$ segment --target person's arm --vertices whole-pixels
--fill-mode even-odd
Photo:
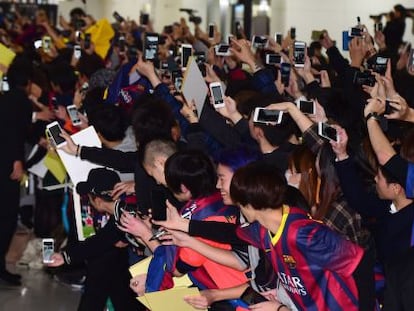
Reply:
[[[185,301],[192,306],[197,309],[208,309],[212,303],[219,301],[226,300],[237,299],[241,296],[248,286],[248,284],[243,284],[236,287],[229,288],[223,289],[209,289],[200,291],[200,296],[188,296],[184,297]]]
[[[383,132],[379,124],[378,119],[378,115],[383,109],[384,104],[380,100],[376,99],[370,99],[364,110],[364,116],[367,120],[367,126],[368,132],[372,147],[375,153],[380,164],[383,165],[394,156],[396,152]]]

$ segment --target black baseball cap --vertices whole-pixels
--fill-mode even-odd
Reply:
[[[120,182],[119,175],[115,171],[104,168],[97,168],[91,170],[88,175],[87,181],[83,182],[79,182],[76,187],[76,191],[81,195],[92,194],[96,196],[101,197],[107,200],[112,200],[111,193],[115,185]]]

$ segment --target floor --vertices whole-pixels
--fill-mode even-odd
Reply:
[[[68,286],[54,280],[42,270],[37,270],[24,268],[15,270],[17,272],[22,274],[22,280],[23,284],[20,288],[8,287],[0,284],[0,311],[7,311],[11,310],[16,311],[21,311],[25,310],[34,311],[40,310],[45,311],[71,311],[76,310],[80,297],[81,293],[79,290],[75,290]]]

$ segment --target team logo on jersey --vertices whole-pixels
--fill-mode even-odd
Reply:
[[[288,255],[283,255],[283,259],[286,264],[287,264],[290,269],[295,269],[296,267],[296,262],[294,258],[292,256]]]

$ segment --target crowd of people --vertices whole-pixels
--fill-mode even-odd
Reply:
[[[2,66],[1,122],[7,130],[1,135],[5,148],[1,168],[3,205],[0,211],[0,279],[11,285],[21,285],[21,277],[6,270],[5,256],[17,224],[21,181],[26,171],[54,147],[44,132],[48,123],[57,120],[64,130],[61,135],[67,141],[60,149],[72,156],[104,166],[90,171],[87,180],[76,185],[73,190],[86,197],[96,212],[109,215],[108,223],[86,240],[78,241],[72,224],[65,247],[58,246],[47,269],[84,264],[86,277],[79,310],[103,310],[109,297],[116,310],[147,310],[134,297],[174,287],[173,277],[188,276],[201,295],[185,297],[185,301],[196,309],[227,310],[412,310],[414,303],[414,92],[414,49],[409,42],[403,42],[405,18],[411,12],[398,4],[383,29],[376,28],[374,34],[362,24],[355,25],[357,33],[350,33],[349,59],[345,57],[326,30],[320,31],[320,37],[301,50],[297,47],[307,38],[296,38],[292,30],[280,39],[266,34],[259,45],[245,36],[242,26],[230,37],[224,37],[215,26],[205,32],[196,19],[193,32],[184,18],[155,34],[150,20],[133,21],[116,14],[116,23],[95,19],[80,8],[72,9],[70,21],[59,17],[59,28],[51,24],[45,11],[39,9],[33,19],[16,11],[0,18],[1,43],[17,54],[10,66]],[[36,235],[41,238],[51,237],[60,223],[64,190],[46,191],[40,186],[47,181],[38,177],[34,223]],[[219,84],[224,93],[221,99],[209,93],[203,104],[184,97],[181,86],[185,81],[187,61],[197,63],[206,85]],[[90,126],[94,127],[102,143],[102,148],[77,145],[70,136]],[[152,258],[147,274],[130,277],[128,267],[148,256]],[[27,148],[38,144],[38,153],[26,161]],[[76,123],[65,108],[76,105]],[[194,59],[181,56],[189,44]],[[279,118],[261,120],[261,113],[267,113]],[[229,50],[225,57],[219,53],[218,45]],[[281,61],[270,62],[270,54]],[[217,99],[225,104],[215,106]],[[69,209],[70,220],[74,209]]]

